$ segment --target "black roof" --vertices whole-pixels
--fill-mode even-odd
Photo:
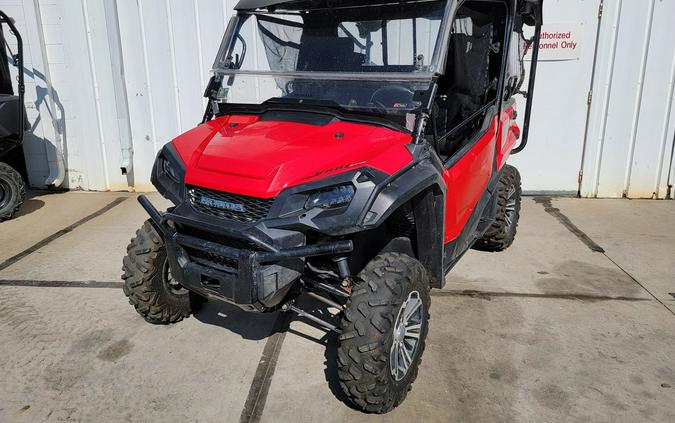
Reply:
[[[282,3],[285,1],[283,0],[240,0],[233,9],[238,10],[252,10],[260,8],[264,8]]]
[[[523,21],[528,25],[533,25],[536,23],[542,24],[542,6],[543,0],[516,0],[518,13],[522,14]],[[283,4],[303,4],[307,5],[309,3],[318,2],[321,0],[240,0],[234,8],[236,10],[251,10],[262,9]],[[342,0],[343,4],[354,3],[362,3],[365,1],[346,0]],[[370,0],[374,2],[383,2],[383,0]]]

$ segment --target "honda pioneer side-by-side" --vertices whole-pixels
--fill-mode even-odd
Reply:
[[[442,0],[395,1],[381,0],[241,0],[224,36],[205,95],[209,99],[202,124],[165,145],[157,157],[151,178],[156,187],[174,206],[161,213],[142,195],[138,199],[150,216],[131,242],[123,266],[124,290],[135,310],[151,323],[175,323],[195,312],[205,299],[230,303],[252,312],[290,311],[338,335],[336,358],[340,384],[350,401],[366,412],[385,413],[402,402],[417,375],[429,325],[430,289],[443,287],[445,276],[470,247],[486,251],[503,251],[513,242],[520,212],[520,175],[506,160],[526,145],[542,18],[542,0]],[[318,314],[303,306],[303,295],[322,302],[334,315]],[[516,123],[516,94],[526,98],[523,134]],[[530,74],[525,91],[523,59],[528,48],[532,51]],[[533,37],[524,36],[523,25],[534,26]]]

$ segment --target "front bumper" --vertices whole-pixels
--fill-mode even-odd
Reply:
[[[294,231],[274,230],[264,233],[258,228],[239,226],[228,227],[210,222],[197,214],[173,212],[162,214],[153,206],[145,196],[139,196],[139,201],[150,216],[152,223],[164,239],[172,276],[186,288],[206,297],[225,301],[251,311],[265,311],[280,305],[303,272],[305,257],[347,253],[353,250],[352,241],[340,241],[322,244],[306,245],[304,234]]]

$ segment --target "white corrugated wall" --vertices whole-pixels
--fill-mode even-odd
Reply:
[[[134,148],[134,185],[137,190],[150,190],[149,175],[156,151],[164,144],[179,134],[192,128],[200,121],[204,110],[203,92],[210,76],[209,72],[235,1],[211,0],[167,0],[141,1],[117,0],[119,27],[124,63],[124,78],[126,82],[132,136]]]
[[[62,144],[67,172],[64,186],[74,189],[95,190],[150,190],[149,173],[158,147],[197,124],[203,112],[203,88],[235,0],[0,0],[0,8],[15,18],[26,41],[27,110],[34,130],[25,143],[30,182],[39,188],[59,173],[58,150]],[[584,36],[578,60],[541,62],[529,148],[512,160],[521,170],[526,191],[576,193],[579,188],[583,196],[665,198],[674,176],[672,155],[675,127],[673,92],[675,72],[675,44],[669,27],[675,20],[675,2],[671,0],[604,0],[602,20],[597,20],[601,0],[545,0],[546,22],[581,24]],[[593,99],[589,109],[587,98],[592,85]],[[595,78],[591,77],[595,58]],[[130,144],[134,154],[124,148]]]
[[[587,98],[591,83],[591,69],[593,68],[594,44],[598,26],[597,16],[600,0],[544,0],[544,17],[546,23],[561,24],[581,24],[583,35],[578,60],[566,60],[540,61],[538,67],[531,128],[528,146],[523,152],[511,159],[511,163],[518,167],[522,174],[524,189],[535,192],[554,192],[564,194],[576,194],[578,187],[577,182],[583,148],[584,130],[587,112]],[[519,117],[524,117],[524,107],[520,107]]]
[[[593,93],[583,170],[582,195],[596,197],[664,198],[673,182],[673,147],[675,140],[675,114],[673,110],[673,91],[675,87],[675,39],[672,32],[675,21],[675,2],[660,0],[605,0]]]

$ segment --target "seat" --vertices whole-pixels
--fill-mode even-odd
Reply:
[[[356,55],[354,51],[354,42],[350,38],[334,37],[303,36],[299,53],[297,67],[297,71],[313,71],[317,72],[346,71],[354,71],[356,63]]]
[[[449,131],[454,129],[482,107],[485,102],[490,87],[489,76],[490,56],[493,33],[492,23],[479,27],[471,20],[465,20],[464,24],[471,24],[470,34],[456,32],[451,35],[449,52],[446,66],[447,74],[439,80],[439,94],[434,105],[434,111],[436,131],[441,138]],[[450,137],[445,137],[437,146],[439,154],[449,156],[455,152],[463,140],[470,136],[472,129],[469,124],[466,128],[460,129]]]

